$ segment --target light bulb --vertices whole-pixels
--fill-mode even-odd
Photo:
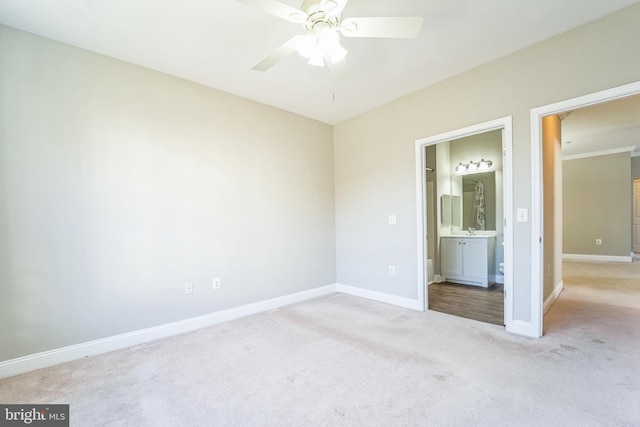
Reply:
[[[346,56],[347,52],[340,44],[340,38],[336,31],[330,28],[324,28],[319,32],[306,34],[297,38],[294,43],[297,51],[302,57],[309,59],[308,64],[316,66],[325,66],[325,59],[333,64],[341,60]]]
[[[323,48],[331,48],[335,43],[339,43],[339,37],[337,33],[332,29],[327,27],[322,29],[319,34],[319,45]]]
[[[320,33],[318,39],[318,44],[319,48],[323,51],[325,55],[329,57],[332,63],[334,64],[342,59],[346,56],[347,52],[340,44],[340,39],[338,33],[334,30],[330,28],[324,28]]]
[[[331,60],[333,64],[337,63],[341,60],[346,56],[347,52],[338,42],[331,51],[330,54]]]
[[[317,36],[310,34],[306,34],[308,35],[301,36],[295,40],[294,44],[298,53],[305,58],[311,58],[316,52],[318,50],[317,45]]]

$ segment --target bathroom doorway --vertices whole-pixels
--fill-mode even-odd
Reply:
[[[513,308],[511,260],[512,235],[511,224],[511,117],[502,119],[419,140],[416,143],[419,222],[419,283],[425,295],[425,309],[439,311],[509,327]]]

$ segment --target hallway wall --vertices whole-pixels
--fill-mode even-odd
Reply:
[[[632,216],[632,183],[630,167],[630,152],[563,161],[563,219],[564,227],[563,250],[564,254],[571,254],[628,257],[632,251],[632,241],[629,227]],[[602,239],[602,245],[596,245],[595,239]]]

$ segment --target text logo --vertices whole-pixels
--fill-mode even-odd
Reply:
[[[69,427],[69,405],[65,404],[42,405],[40,404],[0,404],[0,427],[23,426],[52,427]]]

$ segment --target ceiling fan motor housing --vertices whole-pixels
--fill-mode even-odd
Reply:
[[[330,0],[305,0],[302,4],[301,9],[308,15],[304,26],[309,33],[318,33],[327,28],[334,29],[339,29],[342,19],[342,18],[338,4]],[[332,13],[332,11],[336,11],[339,13]]]

